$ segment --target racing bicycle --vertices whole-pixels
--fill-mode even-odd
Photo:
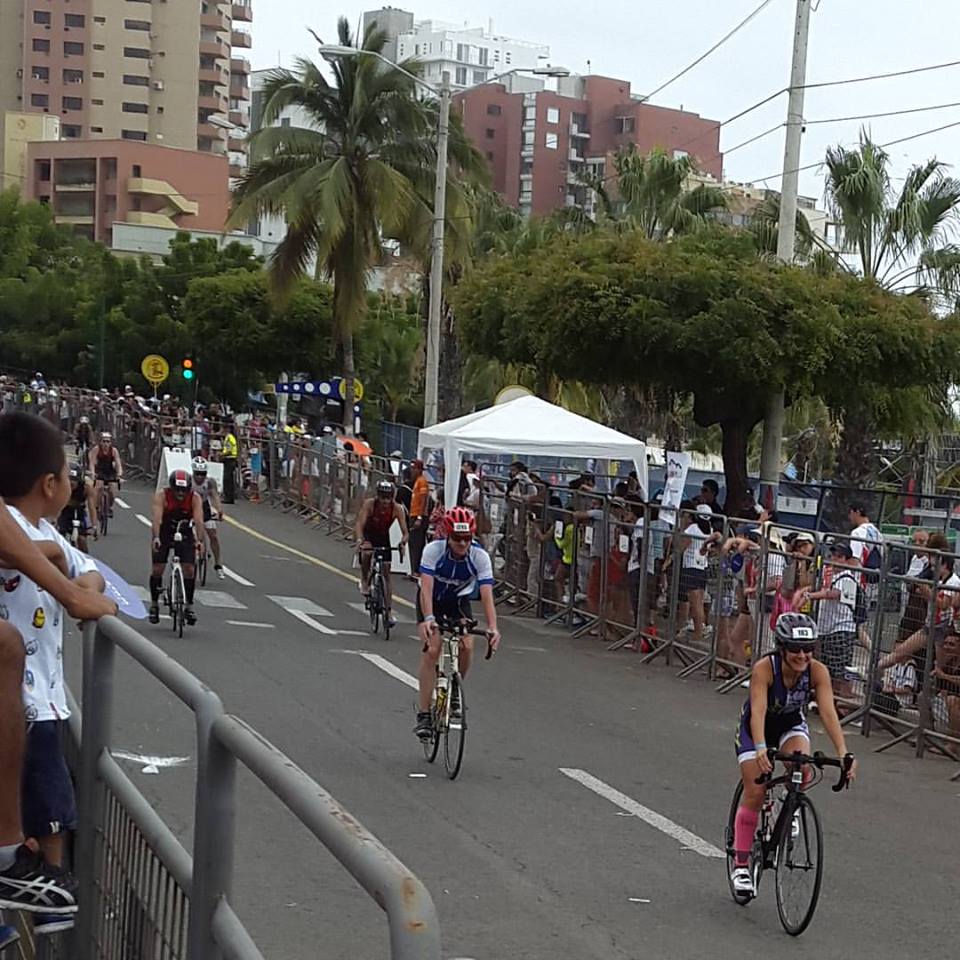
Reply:
[[[97,505],[99,528],[100,536],[106,537],[108,529],[110,507],[109,500],[109,481],[105,480],[100,480],[100,490]]]
[[[180,520],[176,524],[173,540],[174,546],[170,576],[164,592],[164,601],[171,617],[173,630],[182,638],[185,622],[186,596],[185,581],[181,563],[175,547],[182,542],[184,538],[180,528],[185,524],[189,526],[193,523],[189,520]]]
[[[431,709],[433,728],[432,738],[421,741],[426,759],[431,763],[436,759],[442,739],[444,752],[444,764],[448,778],[452,780],[458,776],[462,765],[467,725],[466,718],[467,714],[459,665],[460,644],[465,637],[472,634],[486,637],[488,644],[485,659],[489,660],[493,653],[491,632],[476,633],[477,621],[468,619],[452,619],[443,617],[437,619],[437,626],[442,636],[442,642],[435,683],[431,701]]]
[[[384,639],[389,642],[391,627],[387,602],[386,577],[383,568],[384,564],[389,562],[393,552],[397,552],[402,556],[402,547],[375,547],[373,552],[370,582],[370,593],[366,600],[366,606],[370,616],[372,633],[378,634],[382,624],[384,633]]]
[[[808,791],[823,778],[823,767],[836,767],[840,772],[838,780],[832,789],[838,793],[848,785],[853,756],[848,754],[842,759],[835,759],[818,752],[811,756],[796,752],[788,755],[771,749],[767,754],[772,764],[781,759],[787,769],[786,773],[778,777],[767,774],[757,779],[758,784],[765,784],[766,792],[751,852],[750,864],[754,885],[753,895],[736,891],[730,878],[734,865],[734,825],[743,790],[742,781],[735,789],[725,833],[728,878],[733,899],[742,907],[757,895],[763,870],[773,870],[776,874],[776,897],[779,916],[786,933],[798,937],[811,922],[818,902],[823,870],[822,850],[823,844],[820,820]],[[804,785],[804,765],[814,768],[814,779]]]

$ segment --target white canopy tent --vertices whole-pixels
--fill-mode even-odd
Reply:
[[[643,491],[648,492],[646,447],[643,442],[533,396],[526,396],[419,431],[418,447],[423,457],[426,450],[442,450],[445,467],[445,503],[456,503],[459,480],[459,468],[464,454],[504,453],[519,457],[543,456],[620,461],[632,461]]]

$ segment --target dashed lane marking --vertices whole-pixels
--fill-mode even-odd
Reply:
[[[114,497],[114,503],[120,506],[122,509],[129,510],[130,508],[129,504],[119,497]]]
[[[255,584],[237,573],[229,567],[224,565],[222,569],[225,575],[240,585],[248,587],[254,587]]]
[[[234,620],[226,620],[225,623],[232,626],[252,628],[269,629],[276,629],[276,624],[268,623]]]
[[[419,683],[417,679],[380,655],[360,650],[341,650],[336,652],[359,656],[389,675],[415,690],[419,690]]]
[[[283,608],[291,612],[295,610],[311,615],[327,617],[332,617],[333,615],[330,611],[307,598],[269,595],[268,594],[267,598]]]

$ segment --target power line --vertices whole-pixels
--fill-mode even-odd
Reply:
[[[735,146],[723,151],[724,157],[774,133],[785,127],[785,123],[781,122],[766,131],[738,144]]]
[[[960,101],[949,103],[890,111],[868,114],[823,119],[805,120],[804,122],[807,126],[881,118],[926,112],[956,107],[960,106]]]
[[[774,0],[765,0],[731,30],[704,53],[681,71],[666,81],[644,97],[642,102],[646,102],[685,75],[706,59],[758,16]]]

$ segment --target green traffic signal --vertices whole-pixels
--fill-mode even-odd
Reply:
[[[184,380],[192,380],[194,376],[193,363],[192,359],[187,358],[183,360],[182,366],[183,370],[182,373]]]

